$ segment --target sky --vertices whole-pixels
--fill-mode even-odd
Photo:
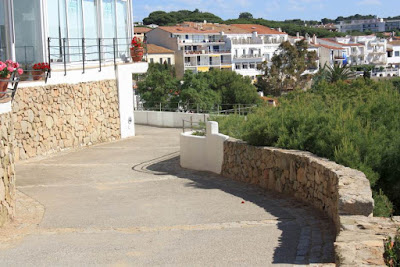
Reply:
[[[357,14],[361,14],[365,15],[372,14],[381,17],[397,16],[400,15],[400,0],[167,0],[133,0],[134,18],[135,21],[140,21],[153,11],[162,10],[167,12],[180,10],[182,9],[193,10],[197,8],[201,11],[211,12],[223,19],[236,18],[242,12],[251,12],[255,18],[262,18],[270,20],[300,19],[305,20],[319,20],[326,17],[334,19],[340,16],[347,16]]]

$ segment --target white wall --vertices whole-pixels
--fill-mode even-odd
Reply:
[[[121,133],[121,138],[131,137],[135,136],[134,117],[134,97],[132,75],[134,73],[143,73],[147,72],[148,64],[139,64],[133,63],[135,64],[127,64],[117,65],[117,80],[119,100],[120,121]]]
[[[211,122],[207,122],[206,136],[195,136],[190,132],[182,133],[180,137],[180,163],[183,168],[204,171],[210,171],[219,174],[221,173],[223,158],[223,144],[230,137],[219,133],[217,122],[209,121]]]
[[[180,112],[168,112],[146,111],[134,111],[135,124],[148,125],[152,126],[163,127],[182,128],[183,124],[183,120],[185,120],[185,127],[189,128],[190,124],[189,122],[192,117],[192,123],[208,121],[209,115],[207,114],[186,113]],[[198,124],[194,124],[195,127]]]

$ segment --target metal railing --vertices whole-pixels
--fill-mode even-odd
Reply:
[[[7,80],[3,78],[2,81],[3,82],[7,82],[7,88],[4,92],[0,92],[0,103],[6,103],[11,101],[14,99],[20,80],[19,76],[14,73],[13,73],[11,77]]]
[[[204,136],[206,135],[206,117],[204,113],[204,117],[203,121],[197,121],[195,122],[191,116],[189,120],[182,119],[182,128],[184,134],[187,130],[193,131],[195,135]]]
[[[216,104],[209,106],[203,103],[197,103],[167,102],[163,103],[157,102],[146,102],[142,101],[136,104],[135,110],[140,111],[147,111],[170,112],[195,113],[202,114],[228,115],[231,114],[246,115],[254,109],[258,105],[252,104],[239,104],[241,103],[233,104]]]
[[[67,65],[73,63],[81,65],[83,73],[85,73],[86,68],[90,65],[98,66],[100,73],[102,70],[102,63],[107,62],[113,62],[115,69],[118,62],[132,62],[130,53],[131,39],[125,38],[54,38],[48,37],[48,61],[51,65],[59,63],[63,65],[64,75],[67,75]],[[144,60],[147,53],[147,47],[144,43]]]

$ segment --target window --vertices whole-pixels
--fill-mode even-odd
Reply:
[[[13,0],[14,12],[15,43],[15,48],[16,58],[17,62],[24,64],[28,64],[36,62],[41,61],[43,54],[43,48],[41,34],[42,28],[40,19],[36,19],[41,17],[40,10],[40,1],[24,0]]]
[[[163,64],[163,58],[160,58],[159,60],[160,64]]]
[[[127,40],[128,36],[128,27],[127,6],[127,1],[125,0],[117,0],[116,3],[116,9],[117,17],[116,15],[117,29],[118,47],[118,53],[120,57],[122,57],[128,54],[129,54],[128,47],[130,40]]]
[[[186,40],[189,39],[189,35],[185,35],[185,38]]]
[[[168,58],[168,65],[171,65],[171,58]]]
[[[240,68],[241,70],[241,65],[239,64],[235,64],[235,69],[239,70]]]
[[[152,58],[150,58],[150,63],[154,63],[154,59]]]
[[[255,69],[256,68],[256,64],[254,63],[250,63],[250,69]]]
[[[99,56],[95,53],[98,51],[96,38],[98,38],[98,29],[97,6],[97,0],[83,0],[83,7],[85,15],[84,30],[85,43],[87,47],[86,50],[87,54],[85,59],[92,60],[96,60]]]
[[[248,63],[243,63],[243,69],[248,69]]]
[[[395,51],[395,57],[399,57],[400,55],[400,51]]]

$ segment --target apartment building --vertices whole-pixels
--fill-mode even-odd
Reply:
[[[258,75],[262,74],[260,70],[257,69],[257,65],[265,61],[270,61],[282,42],[288,41],[288,34],[280,31],[269,28],[265,26],[254,24],[233,24],[232,26],[245,31],[245,32],[238,34],[228,32],[224,32],[225,37],[226,35],[227,44],[232,53],[233,70],[245,76],[249,76],[254,79]]]
[[[147,33],[147,37],[148,43],[162,46],[175,51],[175,55],[176,69],[178,77],[182,77],[185,71],[190,70],[194,72],[201,72],[208,71],[213,68],[236,71],[237,73],[254,78],[261,73],[257,68],[258,64],[266,60],[270,60],[277,49],[282,42],[288,40],[288,35],[279,31],[273,30],[265,26],[248,24],[238,25],[230,25],[186,22],[180,25],[164,27],[159,27]]]
[[[187,70],[190,70],[196,73],[208,71],[213,68],[232,70],[231,52],[226,50],[226,43],[220,31],[214,26],[192,23],[186,23],[181,25],[158,27],[147,33],[147,40],[149,44],[154,44],[173,50],[175,53],[175,58],[176,72],[178,77],[182,77]]]
[[[385,39],[381,39],[373,35],[367,36],[342,37],[330,38],[322,38],[318,40],[322,44],[328,45],[342,49],[343,64],[355,65],[359,65],[368,64],[379,66],[386,66],[387,62],[387,57],[386,52],[387,46],[387,42]]]
[[[399,30],[400,28],[400,20],[388,20],[386,21],[385,22],[385,31],[392,31]]]
[[[385,31],[385,21],[381,18],[376,17],[372,19],[356,20],[352,20],[351,22],[341,21],[337,26],[339,32],[343,32],[356,31],[363,32],[367,31],[376,32],[381,32]]]

